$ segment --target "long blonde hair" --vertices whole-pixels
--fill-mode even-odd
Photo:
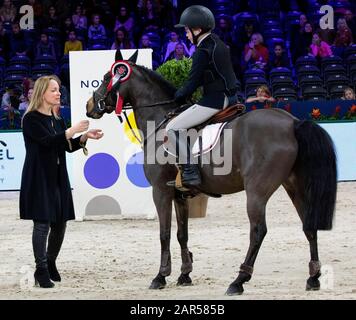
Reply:
[[[43,101],[43,97],[45,93],[49,86],[50,81],[53,80],[57,82],[60,87],[61,83],[61,82],[59,78],[55,75],[48,75],[46,76],[42,76],[38,78],[35,82],[32,95],[30,101],[29,100],[29,105],[24,115],[25,115],[30,112],[38,110],[42,105]],[[52,114],[57,118],[60,118],[54,113]]]

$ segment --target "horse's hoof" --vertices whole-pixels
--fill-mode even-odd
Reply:
[[[162,275],[157,275],[156,278],[153,279],[149,288],[150,289],[162,289],[166,286],[166,282],[165,277],[161,276]]]
[[[190,286],[192,285],[192,281],[190,277],[189,278],[189,274],[181,274],[178,279],[177,284],[177,286]]]
[[[316,278],[310,277],[307,281],[306,287],[306,291],[315,291],[320,290],[320,281]]]
[[[227,290],[225,294],[231,296],[236,295],[240,295],[242,294],[244,290],[242,284],[231,284]]]

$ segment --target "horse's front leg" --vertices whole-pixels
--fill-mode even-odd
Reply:
[[[181,249],[182,266],[181,267],[181,274],[178,279],[177,285],[187,286],[193,284],[189,274],[192,270],[193,257],[187,246],[188,238],[188,221],[189,211],[188,204],[187,200],[182,198],[180,193],[176,191],[176,195],[174,200],[177,222],[177,236]]]
[[[171,229],[172,207],[172,200],[173,196],[172,193],[166,190],[162,190],[157,187],[153,187],[153,198],[157,211],[159,220],[160,230],[161,254],[161,259],[159,272],[157,276],[153,279],[149,288],[152,289],[161,289],[165,287],[166,283],[165,277],[171,275],[171,264],[170,245]]]

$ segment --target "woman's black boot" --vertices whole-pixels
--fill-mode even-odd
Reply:
[[[34,274],[35,281],[35,285],[39,285],[42,288],[51,288],[55,285],[50,279],[49,273],[47,268],[41,267],[37,268]]]
[[[56,267],[55,261],[48,260],[47,262],[48,264],[48,270],[50,278],[53,281],[59,282],[61,281],[61,277]]]

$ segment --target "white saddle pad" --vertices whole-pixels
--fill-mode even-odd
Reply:
[[[227,123],[228,122],[223,122],[225,123],[218,123],[209,125],[203,128],[199,133],[199,134],[202,138],[202,154],[209,152],[215,147],[219,140],[220,135],[224,127]],[[199,143],[199,139],[197,139],[194,144],[192,150],[192,154],[195,158],[201,155]],[[172,152],[171,148],[168,148],[166,142],[163,146],[164,150],[168,152],[170,154],[174,156],[176,155]]]

